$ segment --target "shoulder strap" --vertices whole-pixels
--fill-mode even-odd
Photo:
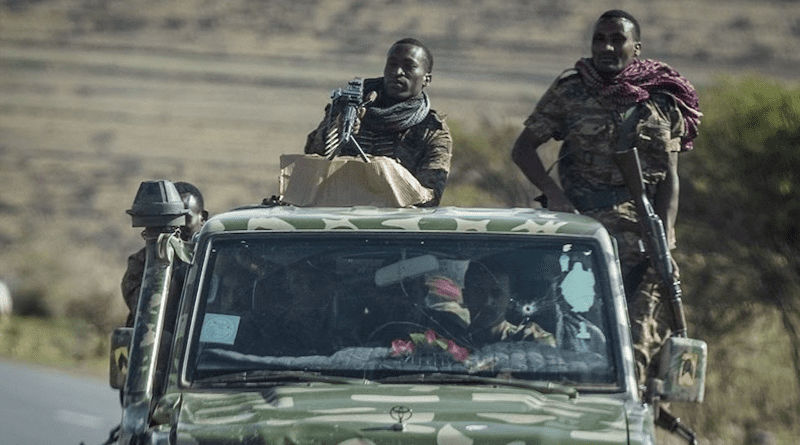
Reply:
[[[620,122],[618,122],[617,135],[617,139],[615,149],[616,152],[625,152],[632,148],[637,138],[637,129],[636,129],[640,116],[639,109],[641,105],[638,103],[631,106],[622,113]]]
[[[556,79],[555,83],[558,84],[578,75],[578,71],[574,68],[570,68],[562,72]]]

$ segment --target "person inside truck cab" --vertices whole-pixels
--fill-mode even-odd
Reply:
[[[364,103],[360,111],[360,124],[356,125],[355,139],[367,155],[384,156],[395,159],[404,167],[425,187],[433,191],[433,199],[422,206],[437,206],[441,200],[450,170],[452,150],[452,137],[443,117],[431,108],[430,98],[424,90],[432,81],[433,55],[426,45],[416,39],[406,38],[397,41],[389,48],[382,77],[364,79]],[[329,115],[331,109],[330,104],[326,109],[326,115],[318,127],[309,134],[304,150],[306,154],[330,155],[342,142],[337,140],[339,134],[329,127],[329,122],[335,122]],[[358,154],[353,144],[344,144],[341,154],[353,156]]]
[[[555,337],[533,321],[516,324],[509,322],[506,317],[510,304],[509,274],[492,271],[480,262],[439,259],[440,269],[424,276],[425,294],[421,307],[424,314],[420,322],[442,335],[462,343],[471,348],[477,348],[488,343],[509,340],[531,340],[557,347]]]
[[[470,332],[475,341],[482,343],[509,340],[532,340],[552,346],[557,346],[557,341],[553,334],[544,329],[534,321],[516,324],[510,322],[507,318],[511,302],[510,283],[510,275],[491,270],[481,263],[471,263],[465,278],[464,303],[471,315]]]

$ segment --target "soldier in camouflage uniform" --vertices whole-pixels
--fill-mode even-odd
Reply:
[[[360,112],[361,118],[355,132],[355,139],[366,154],[393,158],[413,174],[420,184],[433,191],[433,200],[423,205],[436,206],[440,202],[449,174],[452,150],[452,140],[449,129],[441,115],[431,109],[429,98],[423,89],[431,83],[433,57],[429,49],[418,40],[407,38],[395,42],[389,50],[382,78],[364,79],[364,97],[369,98]],[[330,119],[328,106],[325,117],[318,127],[308,135],[304,153],[329,155],[338,144],[327,139],[338,136],[327,127],[335,119]],[[341,154],[354,156],[358,153],[351,143],[342,148]]]
[[[145,268],[146,251],[144,247],[135,253],[129,256],[127,268],[121,282],[121,288],[124,300],[129,309],[129,313],[125,325],[132,328],[135,320],[136,310]],[[193,235],[198,232],[208,217],[208,213],[205,209],[202,193],[192,184],[184,182],[175,182],[175,187],[189,212],[187,216],[187,223],[179,228],[181,238],[186,241],[190,240]],[[173,271],[172,282],[182,284],[185,272],[186,265],[176,258],[176,266]],[[169,287],[171,296],[180,289],[181,285]],[[170,301],[176,301],[178,298],[170,298]]]
[[[655,312],[661,294],[658,276],[650,265],[643,248],[642,232],[634,203],[612,154],[636,146],[639,151],[648,197],[664,223],[670,247],[675,248],[674,226],[677,214],[679,183],[677,172],[677,154],[692,148],[700,116],[697,95],[691,83],[666,64],[638,57],[641,51],[640,30],[636,19],[624,11],[614,10],[602,14],[595,24],[591,47],[592,57],[580,59],[572,70],[565,71],[549,88],[525,122],[525,127],[515,143],[511,157],[531,182],[543,192],[551,210],[588,214],[600,221],[618,241],[640,380],[656,370],[649,366],[667,330],[656,322]],[[549,176],[536,150],[551,138],[562,141],[558,162],[560,185]]]

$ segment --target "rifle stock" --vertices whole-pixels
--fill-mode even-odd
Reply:
[[[662,220],[654,210],[646,194],[640,162],[637,149],[634,147],[628,150],[616,152],[614,157],[621,171],[627,186],[633,197],[646,237],[646,246],[651,263],[659,275],[670,297],[670,307],[672,315],[674,336],[687,337],[687,328],[682,301],[682,293],[679,280],[675,279],[673,265],[665,230]]]
[[[679,436],[691,445],[697,445],[698,441],[697,440],[696,433],[683,423],[680,418],[676,417],[666,409],[662,407],[660,408],[655,422],[660,427],[670,432]]]

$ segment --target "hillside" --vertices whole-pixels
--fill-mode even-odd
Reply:
[[[307,132],[318,122],[330,91],[354,76],[379,76],[387,47],[398,38],[413,35],[427,42],[435,52],[434,80],[430,91],[435,105],[448,119],[473,129],[485,124],[519,126],[549,82],[588,50],[588,32],[597,14],[618,5],[638,16],[644,29],[644,56],[665,60],[701,86],[718,75],[752,72],[796,80],[800,63],[800,8],[796,1],[757,2],[709,0],[593,2],[590,8],[580,0],[451,0],[447,1],[279,0],[249,0],[160,2],[153,0],[3,0],[0,4],[0,247],[0,278],[9,281],[16,292],[20,311],[61,315],[79,310],[86,299],[106,303],[95,309],[113,319],[121,314],[118,284],[128,254],[142,243],[126,212],[141,180],[166,178],[194,182],[204,191],[212,214],[275,194],[279,155],[300,152]]]

